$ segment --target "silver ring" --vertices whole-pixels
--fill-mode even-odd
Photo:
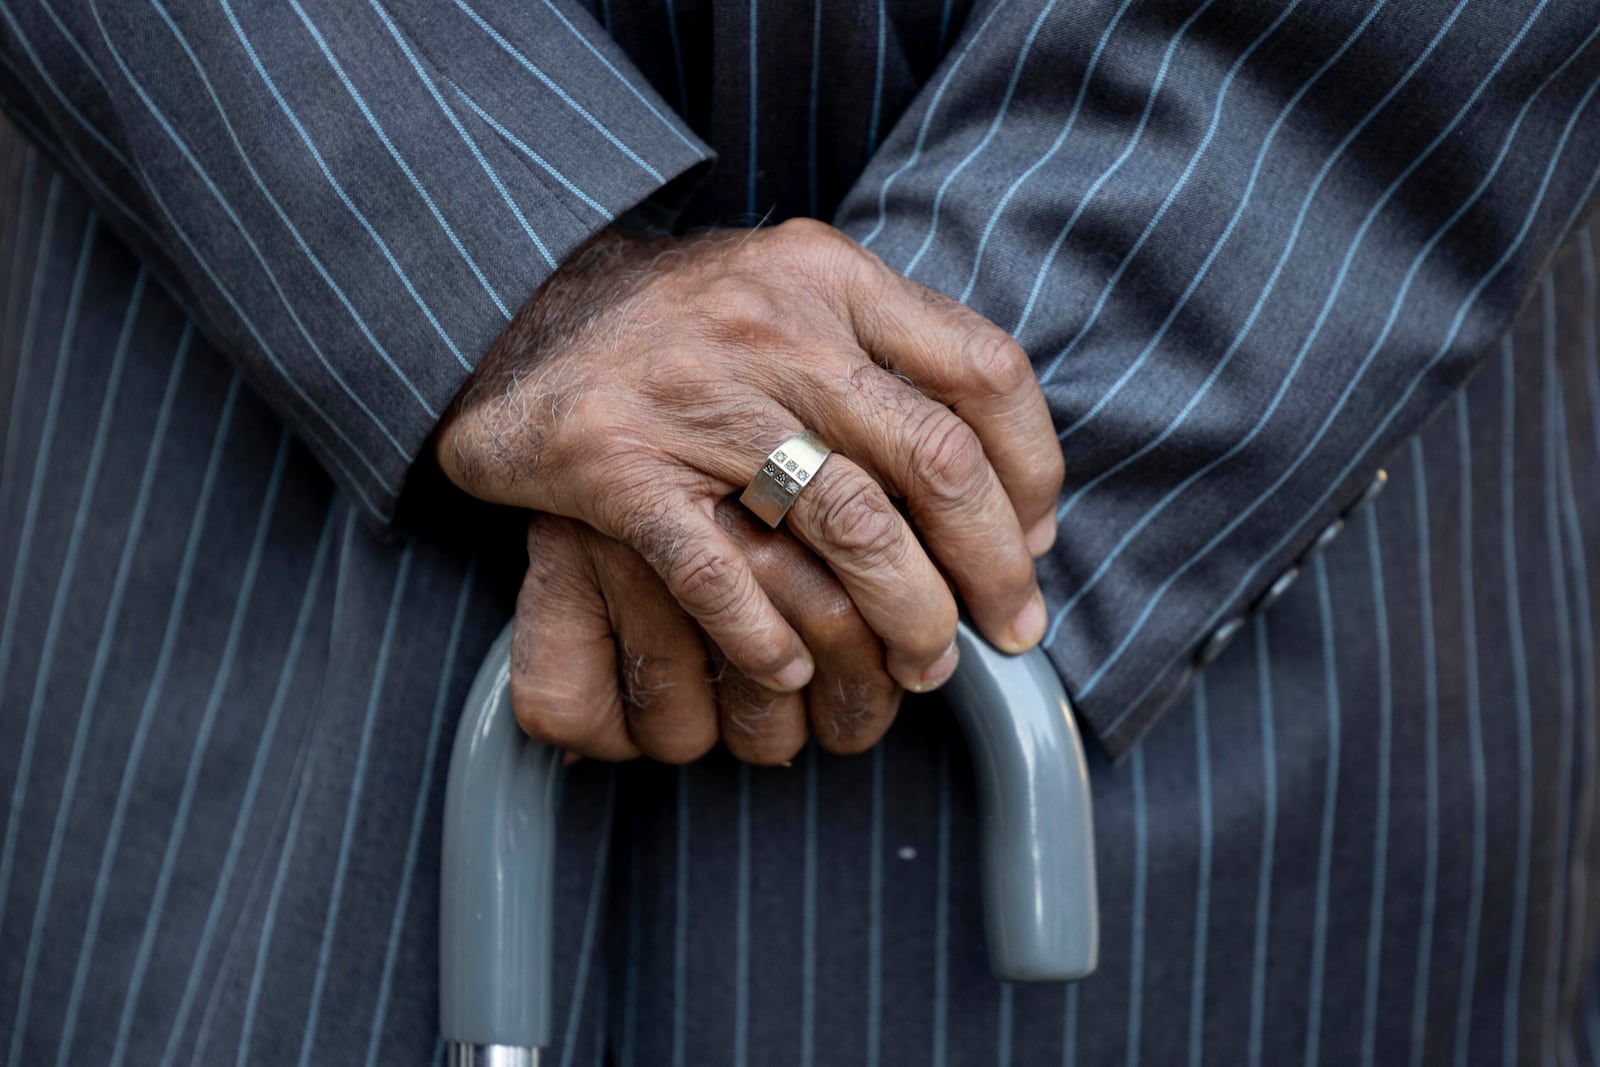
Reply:
[[[741,495],[740,501],[773,528],[777,528],[799,494],[812,480],[832,450],[808,432],[802,431],[791,436],[771,452]]]

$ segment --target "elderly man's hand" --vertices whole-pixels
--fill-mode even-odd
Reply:
[[[770,450],[804,427],[836,449],[787,514],[787,534],[765,534],[795,566],[812,568],[800,587],[815,589],[824,562],[862,623],[855,663],[872,662],[877,685],[853,666],[841,692],[861,694],[869,744],[888,723],[872,696],[894,681],[917,692],[939,686],[954,668],[955,586],[978,628],[1000,648],[1019,651],[1039,641],[1046,623],[1031,560],[1050,545],[1063,466],[1048,413],[1025,354],[1005,333],[969,309],[901,277],[831,226],[804,221],[678,240],[644,241],[611,232],[590,243],[518,315],[446,419],[437,444],[442,467],[457,484],[478,497],[542,511],[530,534],[533,564],[519,604],[513,699],[525,729],[578,751],[613,758],[632,754],[615,741],[585,741],[573,721],[616,714],[580,704],[602,682],[552,672],[545,649],[562,647],[561,614],[547,607],[562,582],[589,582],[591,611],[599,596],[623,649],[610,683],[639,663],[699,662],[674,611],[699,624],[727,664],[718,699],[753,706],[806,687],[818,669],[805,637],[835,607],[782,591],[781,568],[755,566],[751,524],[736,536],[717,517],[718,504],[744,487]],[[704,747],[704,727],[682,750],[632,737],[645,752],[671,759]],[[660,623],[645,633],[621,620],[630,609]],[[604,670],[592,657],[572,662],[571,670]]]

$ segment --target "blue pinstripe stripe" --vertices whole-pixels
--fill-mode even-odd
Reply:
[[[1554,285],[1549,274],[1541,285],[1543,390],[1544,502],[1554,613],[1559,683],[1557,821],[1552,835],[1558,844],[1547,880],[1551,899],[1548,905],[1549,920],[1544,948],[1545,973],[1542,1009],[1544,1042],[1540,1052],[1547,1063],[1555,1059],[1554,1036],[1561,1030],[1558,1009],[1562,957],[1561,933],[1570,920],[1565,878],[1571,869],[1572,782],[1574,773],[1575,693],[1571,609],[1568,600],[1568,574],[1560,508],[1561,471],[1558,456],[1566,441],[1561,394],[1562,381],[1555,354],[1556,313]]]
[[[397,167],[421,199],[450,242],[504,319],[509,320],[512,314],[488,280],[455,231],[444,217],[431,195],[393,144],[390,138],[340,64],[321,33],[297,0],[289,0],[290,6],[309,34],[371,129]]]
[[[366,1057],[367,1067],[373,1067],[378,1061],[393,985],[393,975],[406,922],[413,881],[433,790],[432,784],[455,671],[461,633],[477,575],[476,557],[468,560],[457,596],[436,687],[422,767],[416,790],[402,871],[386,945]]]
[[[1048,0],[1033,22],[1012,63],[1011,76],[982,138],[948,171],[938,187],[928,210],[928,229],[921,243],[904,268],[903,273],[910,277],[934,240],[938,230],[939,216],[945,195],[954,181],[992,143],[1004,121],[1034,43],[1046,19],[1058,0]],[[881,76],[882,44],[880,35],[878,87],[881,91]],[[875,97],[873,112],[873,127],[875,132],[877,119],[877,101]],[[882,6],[880,0],[880,28],[881,32]],[[1101,42],[1111,33],[1109,27]]]
[[[1188,1056],[1191,1067],[1199,1067],[1203,1063],[1207,957],[1214,824],[1213,819],[1209,719],[1205,675],[1203,671],[1196,679],[1194,691],[1194,717],[1196,772],[1195,790],[1198,802],[1198,866],[1195,896],[1195,926],[1191,951],[1190,998],[1188,1029]]]
[[[76,509],[44,634],[28,710],[17,783],[21,793],[15,799],[8,820],[6,857],[11,859],[15,826],[20,820],[34,741],[46,708],[45,695],[55,664],[56,649],[67,615],[67,608],[87,528],[95,512],[95,497],[123,375],[131,335],[138,318],[147,276],[141,269],[128,301],[101,403],[87,467],[82,477]],[[11,1058],[16,1060],[26,1021],[39,954],[43,947],[44,918],[52,901],[50,891],[64,838],[62,830],[73,799],[73,792],[64,789],[57,806],[57,815],[24,961]],[[83,736],[88,704],[80,711],[79,726],[73,743],[76,750]],[[0,898],[10,889],[8,877],[0,882]]]
[[[935,115],[946,90],[950,87],[960,69],[998,13],[1006,8],[1003,3],[995,3],[960,52],[951,63],[934,91],[918,126],[912,149],[905,160],[879,184],[877,200],[877,221],[873,227],[860,241],[869,248],[887,224],[886,204],[889,188],[901,174],[913,169],[920,160]],[[1125,5],[1133,0],[1124,0]]]
[[[1589,710],[1600,706],[1600,689],[1596,677],[1596,664],[1590,651],[1596,647],[1591,602],[1594,587],[1589,570],[1587,552],[1574,489],[1570,449],[1565,443],[1557,452],[1556,471],[1560,487],[1562,523],[1570,550],[1569,575],[1575,612],[1578,647],[1584,652],[1577,657],[1582,687],[1582,707]],[[1582,816],[1573,851],[1572,884],[1577,887],[1587,887],[1594,805],[1597,786],[1597,717],[1587,713],[1582,716],[1583,791],[1580,806]],[[1586,893],[1580,890],[1571,895],[1573,913],[1567,925],[1573,944],[1569,945],[1567,986],[1568,996],[1575,1002],[1579,996],[1590,931],[1586,913]],[[1569,442],[1564,403],[1555,405],[1556,432],[1563,443]],[[1593,312],[1590,304],[1585,313]],[[1600,1055],[1599,1047],[1592,1054]]]
[[[998,997],[997,1018],[996,1067],[1010,1067],[1012,1060],[1013,1003],[1013,987],[1009,983],[995,982]]]
[[[498,135],[505,140],[568,191],[608,222],[615,220],[613,214],[600,203],[592,198],[563,174],[490,115],[465,91],[453,83],[447,83],[468,107]]]
[[[884,874],[883,870],[884,772],[884,745],[874,745],[871,754],[871,795],[869,820],[867,964],[866,983],[866,1031],[865,1060],[868,1067],[878,1067],[881,1050],[883,907]]]
[[[253,1033],[265,975],[267,958],[275,933],[278,910],[297,841],[306,799],[312,791],[321,724],[321,720],[315,720],[311,735],[297,759],[297,766],[288,789],[294,799],[263,919],[246,999],[234,1067],[245,1067]],[[348,512],[342,540],[347,544],[354,525],[354,512]],[[199,1063],[205,1042],[203,1024],[202,1040],[198,1041],[191,1062],[191,1067]]]
[[[1361,1046],[1361,1060],[1364,1067],[1371,1067],[1376,1062],[1378,1013],[1387,878],[1393,748],[1393,705],[1391,653],[1386,584],[1375,509],[1367,506],[1364,510],[1367,553],[1371,568],[1374,609],[1373,645],[1378,652],[1377,677],[1379,687],[1377,775],[1373,841],[1371,890],[1368,908],[1368,932]]]
[[[1043,285],[1066,238],[1082,212],[1126,162],[1141,142],[1178,46],[1198,19],[1210,8],[1214,0],[1207,0],[1191,13],[1168,43],[1131,138],[1112,165],[1095,180],[1053,242],[1041,263],[1022,313],[1012,332],[1020,338],[1032,313]],[[1141,235],[1122,258],[1085,321],[1084,331],[1097,320],[1113,288],[1187,183],[1198,161],[1209,147],[1218,128],[1222,104],[1234,79],[1250,56],[1270,37],[1298,6],[1299,0],[1292,0],[1279,13],[1277,18],[1236,58],[1221,83],[1210,124],[1198,147]],[[1041,377],[1041,382],[1048,382],[1076,342],[1076,338],[1054,358]]]
[[[689,114],[689,97],[678,26],[673,0],[665,0],[665,11],[679,94],[679,106],[681,114],[686,118]]]
[[[1138,1067],[1140,1059],[1145,947],[1145,916],[1148,873],[1148,820],[1143,749],[1135,746],[1129,759],[1134,820],[1134,850],[1129,959],[1130,974],[1125,1067]]]
[[[1486,819],[1486,773],[1480,702],[1472,526],[1472,461],[1467,398],[1465,392],[1458,392],[1455,406],[1460,475],[1460,584],[1462,599],[1463,663],[1472,791],[1473,834],[1469,900],[1455,1019],[1455,1067],[1466,1067],[1471,1050],[1470,1030],[1483,900],[1487,842]]]
[[[123,371],[134,326],[138,319],[148,275],[141,269],[134,281],[117,340],[96,425],[88,463],[78,490],[78,503],[72,518],[72,530],[67,536],[67,548],[50,607],[50,619],[45,626],[45,638],[34,677],[34,692],[30,698],[16,790],[11,801],[11,816],[6,823],[6,859],[10,860],[16,819],[21,817],[22,797],[26,797],[27,779],[32,763],[32,739],[45,706],[45,687],[56,658],[56,645],[66,618],[67,599],[77,570],[78,558],[94,506],[94,493],[99,487],[99,470],[104,461]],[[42,883],[34,920],[35,929],[41,923],[40,913],[50,902],[49,880]],[[58,828],[74,794],[64,789],[58,808]],[[0,879],[0,908],[10,887],[10,861],[4,875]],[[85,707],[78,712],[78,736],[83,736],[82,724],[90,710],[90,701],[85,701]],[[58,371],[66,377],[66,339],[64,339]],[[54,871],[54,863],[46,857],[46,878]],[[51,839],[51,857],[58,852],[58,837]],[[44,451],[51,444],[46,437],[40,446]],[[85,237],[85,263],[90,238]],[[175,374],[168,384],[168,390],[176,379]],[[33,968],[24,965],[24,973]],[[170,403],[171,393],[164,401]]]
[[[1533,224],[1577,120],[1587,108],[1600,82],[1592,84],[1572,111],[1540,181],[1539,188],[1522,223],[1495,264],[1479,278],[1461,304],[1445,338],[1426,365],[1421,368],[1401,396],[1392,405],[1338,474],[1326,482],[1328,487],[1302,517],[1301,523],[1320,508],[1367,455],[1423,381],[1449,352],[1467,317],[1486,287],[1510,261]],[[1378,343],[1371,348],[1314,435],[1276,482],[1253,501],[1216,536],[1163,582],[1144,607],[1129,636],[1097,671],[1094,681],[1098,680],[1121,653],[1148,618],[1155,605],[1176,580],[1274,494],[1301,467],[1327,433],[1397,319],[1404,295],[1404,287],[1396,300]],[[1538,96],[1600,33],[1600,24],[1545,80],[1523,106],[1489,173],[1473,194],[1435,234],[1413,265],[1413,271],[1437,240],[1467,212],[1503,162],[1519,125]],[[1262,564],[1282,549],[1298,532],[1299,523],[1293,523],[1286,535],[1245,572],[1228,601],[1254,579]],[[1572,206],[1569,222],[1586,202],[1600,175],[1598,171]],[[1152,687],[1165,672],[1161,671],[1152,674]],[[1080,699],[1089,691],[1087,687],[1079,692]],[[1142,695],[1129,706],[1137,706]]]
[[[194,508],[156,661],[125,760],[95,881],[59,1041],[57,1061],[62,1064],[68,1061],[105,904],[138,769],[172,661],[205,528],[242,384],[237,372],[232,377],[214,434],[210,453]],[[9,1063],[14,1066],[20,1061],[22,1029],[20,1022],[14,1037]],[[41,886],[41,899],[49,897],[49,886]],[[24,984],[31,982],[31,976],[25,975]]]
[[[1272,676],[1265,617],[1259,615],[1254,623],[1255,649],[1258,680],[1258,702],[1262,753],[1262,794],[1263,803],[1261,845],[1257,878],[1247,1050],[1249,1067],[1259,1067],[1262,1063],[1266,981],[1270,927],[1272,878],[1275,859],[1278,793]]]
[[[246,832],[255,807],[270,755],[298,664],[331,549],[335,527],[335,509],[330,507],[319,538],[309,577],[251,767],[200,938],[196,944],[190,969],[162,1056],[161,1067],[169,1067],[175,1061],[200,984],[201,978],[246,838]],[[193,1052],[197,1058],[204,1050],[211,1016],[210,1009],[217,1001],[211,1000]]]
[[[701,154],[699,149],[671,118],[661,112],[638,88],[632,79],[626,76],[574,26],[551,0],[542,0],[543,5],[569,32],[613,77],[621,88],[630,95],[668,130],[697,155]],[[672,35],[676,47],[676,27],[670,17],[671,0],[667,0]],[[678,61],[680,86],[683,82],[681,57]]]
[[[594,956],[601,904],[604,899],[616,792],[616,772],[614,767],[609,775],[601,822],[602,832],[598,835],[571,998],[565,1029],[561,1042],[562,1053],[559,1067],[572,1067],[589,984],[589,969]],[[603,1032],[606,1028],[602,1017],[596,1028]],[[369,1056],[369,1067],[377,1061]]]
[[[866,152],[869,157],[876,151],[880,129],[882,102],[884,83],[888,16],[884,0],[877,0],[875,17],[877,29],[872,96],[866,143]]]
[[[1076,1067],[1077,1055],[1077,1037],[1080,984],[1071,982],[1067,987],[1064,997],[1062,1051],[1062,1067]]]
[[[86,222],[71,289],[36,451],[6,601],[4,621],[0,631],[0,692],[4,692],[16,636],[24,575],[28,572],[37,513],[49,472],[49,462],[63,389],[65,385],[70,342],[75,330],[81,304],[83,285],[97,222],[92,212]],[[7,436],[20,435],[21,420],[17,415],[28,391],[23,389],[23,375],[34,357],[33,343],[39,305],[47,272],[44,268],[53,233],[59,176],[52,185],[48,218],[41,241],[29,311],[24,330],[24,341],[18,355],[18,380]],[[6,464],[9,469],[17,453],[18,441],[7,441]],[[0,888],[9,884],[4,875],[0,875]],[[15,798],[19,803],[23,792],[19,785]],[[26,768],[27,759],[19,760],[19,768]],[[4,894],[0,892],[0,908],[4,907]],[[0,871],[9,866],[0,862]]]
[[[1420,440],[1414,437],[1409,444],[1416,516],[1417,544],[1418,601],[1422,658],[1425,808],[1423,883],[1412,1003],[1410,1066],[1421,1067],[1425,1045],[1439,862],[1439,797],[1438,660],[1434,624],[1430,519],[1425,462]]]
[[[381,489],[392,495],[394,490],[372,464],[371,460],[351,441],[308,394],[294,377],[287,374],[285,367],[233,295],[221,282],[208,262],[179,223],[156,186],[146,183],[149,195],[167,218],[174,234],[182,243],[218,295],[222,297],[256,343],[263,356],[293,393],[340,442],[365,465]],[[370,510],[378,510],[344,463],[311,427],[301,427],[301,432],[312,442],[322,448],[329,462]],[[19,33],[19,41],[32,59],[43,83],[58,97],[65,98],[26,40]],[[70,44],[82,55],[81,46],[55,14],[52,8],[41,0],[41,7],[52,19]],[[93,134],[99,134],[76,109],[70,109],[75,121]],[[10,18],[9,11],[0,5],[0,13]],[[91,65],[88,69],[99,79],[99,73]],[[138,222],[138,216],[130,214],[130,218]]]
[[[369,326],[334,279],[262,179],[245,149],[206,70],[161,0],[149,0],[180,46],[206,91],[245,171],[313,267],[341,304],[382,361],[430,417],[437,420],[439,415],[372,332]],[[385,424],[373,412],[362,406],[364,412],[402,455],[408,454]],[[360,401],[332,366],[323,360],[324,366],[345,391],[361,406]]]
[[[690,913],[689,846],[690,825],[689,780],[690,768],[686,764],[677,769],[674,913],[672,1012],[672,1067],[688,1067],[686,1054],[688,999],[688,930]]]
[[[350,855],[354,844],[354,832],[366,784],[372,736],[382,695],[395,633],[414,556],[412,543],[407,543],[402,553],[373,670],[358,748],[350,777],[350,789],[317,958],[308,1014],[304,1026],[300,1052],[300,1067],[310,1064],[340,913]]]
[[[808,214],[813,217],[820,216],[820,197],[818,175],[818,130],[819,90],[821,57],[822,0],[813,0],[810,73],[808,93],[806,158],[807,162],[807,202]]]
[[[802,906],[801,1013],[799,1048],[799,1067],[814,1067],[816,1043],[818,879],[819,867],[818,844],[818,770],[821,749],[812,741],[805,759],[805,777]]]
[[[606,1058],[609,1046],[608,1024],[610,1009],[610,984],[602,981],[597,987],[597,999],[596,1014],[602,1023],[594,1027],[594,1044],[591,1057],[591,1067],[608,1067]]]
[[[1331,889],[1334,832],[1336,824],[1341,747],[1341,699],[1333,629],[1332,600],[1328,585],[1325,555],[1319,554],[1313,563],[1319,604],[1327,716],[1326,767],[1314,910],[1310,985],[1304,1061],[1307,1067],[1316,1067],[1319,1061],[1326,962],[1329,902]]]
[[[8,593],[4,626],[0,633],[0,693],[4,693],[20,615],[22,588],[30,567],[32,545],[40,503],[49,473],[49,465],[62,395],[66,382],[71,345],[81,306],[83,283],[97,223],[93,214],[87,220],[65,318],[35,458]],[[22,812],[31,772],[32,757],[38,729],[38,711],[29,714],[17,760],[17,767],[7,819],[4,845],[0,849],[0,925],[3,925]],[[27,359],[32,350],[23,349],[18,359]],[[18,1011],[18,1030],[21,1026],[24,1012]]]
[[[642,834],[636,822],[632,828],[629,852],[628,902],[624,970],[624,983],[619,1058],[622,1067],[635,1067],[637,1056],[637,1038],[638,1006],[643,934],[642,904],[644,891]]]
[[[746,170],[747,174],[747,197],[746,210],[750,217],[748,221],[752,225],[756,224],[758,163],[759,68],[757,46],[759,0],[750,0],[748,11],[749,26],[748,35],[748,110],[746,126],[747,148]]]
[[[1097,42],[1084,69],[1073,104],[1059,133],[1047,151],[1011,182],[991,213],[981,234],[973,256],[973,263],[966,283],[959,298],[963,303],[968,301],[975,287],[983,256],[993,232],[1002,214],[1019,189],[1062,148],[1075,126],[1091,81],[1112,34],[1134,0],[1122,0]],[[1070,229],[1081,207],[1081,203],[1065,226]],[[945,17],[949,16],[949,0],[946,0]]]
[[[345,382],[311,334],[267,258],[236,211],[190,148],[134,75],[114,45],[99,18],[97,10],[92,6],[104,45],[131,88],[216,201],[256,260],[279,302],[288,314],[297,331],[319,363],[340,386],[343,392],[386,437],[401,456],[408,455],[404,447],[358,394]]]
[[[446,102],[435,81],[422,67],[410,45],[399,31],[390,16],[376,0],[368,0],[369,6],[380,19],[391,38],[402,52],[418,79],[467,148],[525,234],[549,267],[554,270],[558,265],[543,241],[529,223],[521,208],[512,197],[497,173],[485,158],[476,141],[465,128],[451,106]]]
[[[635,151],[623,142],[595,117],[517,49],[463,0],[452,0],[454,6],[464,14],[516,63],[535,77],[540,83],[577,114],[609,143],[658,183],[665,181],[664,177]]]
[[[225,691],[229,685],[258,576],[265,545],[273,521],[292,439],[286,427],[280,433],[278,448],[263,497],[262,504],[219,663],[194,739],[167,843],[126,988],[110,1061],[111,1067],[122,1064],[143,983],[161,924],[176,864],[185,837],[202,765],[209,752],[209,743]]]
[[[738,818],[737,896],[735,922],[735,949],[732,1064],[736,1067],[745,1067],[748,1060],[750,994],[751,854],[751,802],[750,765],[741,762],[739,770]]]
[[[946,738],[941,740],[939,751],[938,778],[937,844],[934,931],[935,942],[933,1024],[931,1067],[946,1067],[948,1050],[950,869],[952,799],[950,742]]]
[[[40,75],[40,79],[56,101],[123,169],[133,173],[133,167],[122,153],[83,114],[48,74],[46,68],[29,40],[23,35],[20,25],[4,0],[0,0],[0,13],[10,25],[18,43]],[[148,239],[155,241],[155,235],[139,215],[103,181],[94,168],[89,166],[76,146],[69,141],[63,145],[78,169],[74,176],[87,182],[110,204],[116,207],[124,219]],[[9,119],[28,131],[34,141],[43,144],[53,141],[41,131],[32,129],[20,114],[9,114]],[[69,43],[82,55],[81,47],[47,3],[43,8]],[[0,52],[0,64],[17,76],[19,82],[28,83],[7,56]],[[90,72],[104,85],[98,71],[90,67]],[[44,102],[34,93],[34,99]]]
[[[337,197],[368,235],[431,327],[463,369],[472,370],[472,364],[466,359],[414,285],[385,241],[334,175],[320,151],[264,66],[253,44],[244,31],[229,0],[218,0],[233,32],[274,101],[307,150]]]
[[[1233,236],[1253,199],[1259,179],[1278,134],[1309,91],[1344,57],[1388,2],[1382,0],[1373,6],[1332,55],[1295,91],[1279,112],[1263,138],[1239,202],[1219,236],[1163,320],[1131,363],[1088,409],[1057,435],[1064,443],[1104,409],[1156,351]],[[1250,332],[1298,242],[1306,218],[1324,182],[1354,140],[1418,72],[1465,8],[1467,0],[1461,1],[1424,50],[1373,108],[1367,111],[1330,153],[1307,188],[1283,249],[1238,333],[1183,409],[1171,419],[1163,434],[1077,491],[1059,510],[1063,516],[1079,496],[1105,477],[1146,454],[1172,433],[1210,388]],[[1106,299],[1176,196],[1185,185],[1220,122],[1222,106],[1231,79],[1219,94],[1207,136],[1195,153],[1181,178],[1105,288],[1094,313],[1050,365],[1050,375],[1093,326]],[[1264,37],[1251,44],[1253,49],[1264,41]],[[1239,68],[1238,63],[1230,72],[1230,80]]]
[[[1248,430],[1222,454],[1209,461],[1162,496],[1137,522],[1130,526],[1058,614],[1052,630],[1109,569],[1113,561],[1156,516],[1198,481],[1244,451],[1274,417],[1329,317],[1368,232],[1390,200],[1430,155],[1446,142],[1496,76],[1547,3],[1542,0],[1448,123],[1390,184],[1368,210],[1349,245],[1314,324],[1285,371],[1268,404]],[[1504,139],[1499,153],[1480,184],[1445,224],[1436,229],[1412,261],[1398,289],[1384,327],[1347,383],[1313,440],[1306,445],[1273,486],[1232,519],[1213,539],[1176,569],[1151,595],[1129,632],[1078,693],[1082,700],[1141,630],[1155,604],[1184,572],[1239,526],[1295,472],[1325,434],[1393,328],[1412,283],[1432,249],[1477,200],[1495,176],[1529,108],[1547,85],[1582,51],[1581,45],[1528,99]],[[1467,2],[1463,0],[1432,43],[1440,41]],[[1247,325],[1252,325],[1269,292],[1264,289]],[[1311,201],[1304,201],[1296,225],[1303,219]],[[1279,261],[1285,261],[1294,244],[1291,239]],[[1391,88],[1391,94],[1398,92],[1403,82]],[[1419,67],[1427,53],[1416,62]]]
[[[1516,449],[1514,350],[1510,333],[1502,341],[1502,429],[1500,467],[1502,548],[1515,707],[1517,766],[1517,821],[1515,870],[1502,1021],[1502,1052],[1504,1064],[1514,1067],[1517,1057],[1531,859],[1533,800],[1532,714],[1517,558],[1515,471]]]
[[[1205,672],[1195,680],[1195,785],[1200,811],[1200,868],[1195,874],[1195,920],[1194,955],[1189,967],[1189,1065],[1199,1067],[1205,1057],[1205,994],[1206,938],[1211,921],[1211,835],[1213,828],[1211,817],[1211,759],[1210,714],[1206,708]]]
[[[9,278],[21,279],[28,246],[23,237],[23,230],[28,220],[37,216],[37,211],[32,208],[32,194],[38,169],[38,150],[28,140],[25,155],[24,172],[18,197],[15,203],[14,228],[9,235],[12,251]],[[31,294],[39,283],[36,275],[34,282],[27,286],[14,282],[8,286],[5,300],[4,319],[0,323],[0,345],[9,337],[17,305],[25,292]],[[10,440],[17,431],[14,415],[7,427],[7,444],[9,452]],[[12,409],[16,410],[20,389],[14,394]]]
[[[1586,382],[1589,399],[1590,421],[1596,455],[1600,457],[1600,348],[1596,339],[1597,320],[1600,320],[1600,311],[1596,305],[1596,276],[1595,259],[1590,228],[1584,227],[1578,234],[1579,255],[1585,294],[1582,321],[1583,325],[1582,334],[1585,358]]]

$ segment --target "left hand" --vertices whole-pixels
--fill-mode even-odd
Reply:
[[[803,692],[780,692],[761,686],[726,664],[649,564],[633,548],[573,519],[535,513],[528,534],[529,567],[517,604],[512,653],[511,685],[518,723],[528,734],[573,753],[612,761],[644,755],[668,763],[691,762],[722,740],[734,757],[757,764],[787,764],[813,734],[823,748],[840,753],[858,753],[880,740],[894,718],[902,691],[885,670],[883,646],[829,567],[791,536],[764,527],[730,499],[717,507],[716,521],[748,557],[759,582],[815,655],[816,673]]]

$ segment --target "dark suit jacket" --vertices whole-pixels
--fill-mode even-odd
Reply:
[[[0,93],[39,148],[13,146],[7,165],[4,482],[0,482],[0,796],[0,1027],[11,1063],[55,1053],[138,1063],[230,1055],[264,1061],[429,1053],[437,799],[452,713],[517,581],[492,518],[432,486],[422,455],[435,420],[507,317],[576,243],[628,211],[678,226],[829,217],[905,273],[962,299],[1017,335],[1035,359],[1068,459],[1061,540],[1040,570],[1053,616],[1048,648],[1102,753],[1094,768],[1105,909],[1101,974],[1071,991],[1001,988],[985,976],[976,916],[969,773],[937,706],[914,706],[872,756],[753,773],[713,758],[689,770],[587,768],[567,805],[566,1062],[681,1063],[1542,1062],[1600,1056],[1593,963],[1597,582],[1587,567],[1600,539],[1600,380],[1589,212],[1600,167],[1600,15],[1589,0],[1478,0],[892,3],[565,3],[6,0],[0,7]],[[1382,466],[1392,488],[1363,508]]]

